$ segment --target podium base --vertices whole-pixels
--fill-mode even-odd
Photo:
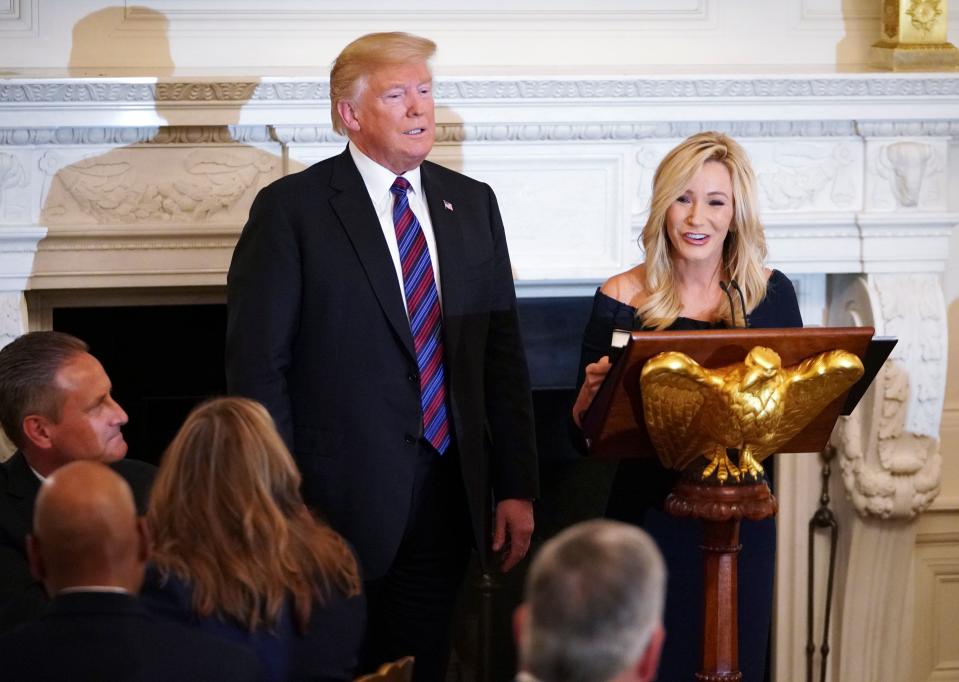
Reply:
[[[737,610],[738,580],[739,526],[742,519],[758,520],[775,515],[777,504],[765,481],[719,485],[705,483],[697,479],[695,471],[687,471],[666,500],[665,510],[675,516],[697,518],[703,520],[704,591],[701,669],[694,677],[699,682],[741,682],[742,675],[738,668],[738,614]]]
[[[701,482],[684,475],[665,502],[665,510],[672,515],[680,517],[690,517],[715,522],[746,519],[759,520],[774,515],[777,510],[777,503],[765,481],[746,483],[729,483],[722,485]]]

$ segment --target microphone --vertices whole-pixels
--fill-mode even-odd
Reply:
[[[745,305],[744,296],[742,291],[735,279],[731,279],[729,285],[737,291],[741,305],[742,313],[744,324],[744,328],[749,328],[749,322],[747,313]]]
[[[732,297],[730,292],[729,287],[724,281],[720,280],[719,285],[720,287],[726,295],[729,303],[732,327],[737,327],[736,323],[735,312]]]

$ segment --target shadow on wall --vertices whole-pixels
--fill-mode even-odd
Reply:
[[[947,372],[945,398],[945,406],[947,410],[959,411],[959,229],[954,229],[950,243],[949,258],[947,262],[943,285],[944,294],[947,307],[948,350],[947,359]],[[942,447],[942,452],[959,452],[959,442],[954,442],[950,444],[943,442]]]
[[[71,136],[76,148],[63,147],[42,157],[41,166],[49,177],[41,219],[54,232],[58,226],[93,224],[129,225],[214,223],[243,225],[256,189],[278,177],[282,170],[281,158],[248,143],[269,143],[267,129],[230,127],[239,122],[241,110],[258,83],[252,80],[225,89],[216,83],[196,82],[181,84],[163,81],[175,70],[167,37],[168,19],[161,13],[137,7],[137,23],[152,26],[145,36],[141,29],[128,36],[124,27],[129,10],[113,6],[93,13],[78,21],[73,31],[69,70],[73,76],[146,70],[157,81],[155,87],[130,91],[152,105],[165,124],[155,128],[74,129]],[[217,125],[188,126],[187,115],[179,103],[215,98]],[[160,145],[143,153],[147,145]]]
[[[78,20],[73,29],[68,71],[72,77],[116,76],[121,75],[169,76],[173,73],[174,65],[167,36],[168,20],[162,13],[142,6],[103,8]],[[133,15],[137,16],[137,26],[149,26],[150,30],[132,29],[129,19]]]
[[[959,409],[959,229],[954,227],[949,244],[949,255],[943,277],[943,289],[947,310],[948,346],[947,375],[945,401],[946,406]],[[959,166],[959,148],[954,142],[950,149],[952,168],[948,171],[951,177],[956,177]],[[954,212],[959,211],[959,197],[956,192],[950,192],[947,210]],[[944,442],[943,452],[959,451],[959,443],[954,443],[956,450],[948,450]]]
[[[841,0],[841,12],[845,34],[836,45],[836,57],[835,62],[838,67],[870,63],[870,47],[879,37],[879,17],[873,17],[880,3],[875,0]]]
[[[69,71],[73,77],[132,75],[147,76],[143,83],[108,85],[129,91],[122,106],[140,111],[154,109],[160,125],[122,128],[122,112],[105,112],[102,126],[57,130],[57,145],[46,148],[40,161],[44,182],[40,223],[49,229],[35,258],[35,271],[152,273],[163,269],[167,252],[188,236],[201,232],[218,241],[239,235],[257,191],[284,172],[278,144],[270,140],[267,126],[239,126],[241,111],[259,83],[254,80],[225,84],[211,81],[175,79],[167,32],[168,22],[164,14],[143,8],[110,7],[85,16],[74,26]],[[202,396],[171,395],[153,384],[136,348],[123,346],[123,334],[112,334],[91,345],[91,352],[102,359],[118,396],[131,396],[122,403],[131,418],[127,433],[140,431],[158,394],[168,401],[183,398],[181,419]],[[146,231],[156,251],[147,255],[109,246],[111,241],[124,242]],[[49,248],[58,238],[82,239],[95,234],[96,253]],[[83,98],[85,88],[108,87],[93,80],[68,84]],[[183,105],[196,101],[212,103],[201,110]],[[193,267],[208,269],[222,264],[205,262]],[[177,367],[173,362],[170,384],[176,384]],[[128,21],[132,8],[136,10],[135,22]]]

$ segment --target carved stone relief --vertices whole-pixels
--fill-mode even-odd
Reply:
[[[25,193],[16,191],[27,187],[30,181],[30,175],[27,169],[16,155],[5,152],[0,152],[0,222],[9,223],[27,223],[29,212],[26,203]]]
[[[812,207],[838,209],[847,209],[853,206],[858,194],[853,168],[856,157],[850,143],[824,144],[786,141],[774,145],[769,165],[765,163],[757,171],[757,178],[765,207],[774,211],[808,210]]]
[[[637,167],[637,187],[631,213],[635,216],[646,214],[650,209],[650,204],[652,196],[652,182],[655,171],[666,150],[643,145],[636,153],[635,160]]]
[[[899,341],[888,361],[852,416],[842,419],[833,438],[839,450],[844,483],[853,504],[860,514],[885,518],[911,518],[929,506],[938,493],[941,476],[941,459],[938,436],[944,390],[946,334],[945,307],[937,275],[871,275],[854,279],[832,302],[829,316],[832,324],[872,325],[879,336],[896,336]]]
[[[24,296],[22,292],[0,292],[0,349],[19,336],[26,332],[26,321]]]
[[[926,210],[945,210],[944,173],[946,162],[945,141],[921,140],[903,140],[873,144],[871,168],[875,171],[870,179],[872,187],[870,208],[874,210],[894,210],[898,208]]]
[[[854,144],[843,141],[825,143],[790,140],[772,141],[739,137],[749,154],[757,175],[762,209],[774,211],[826,211],[847,210],[857,206],[861,196],[858,168],[861,161],[861,152]],[[637,185],[632,211],[634,219],[648,211],[652,188],[652,178],[658,163],[675,142],[645,144],[636,151]],[[714,127],[723,131],[722,126]]]
[[[41,167],[51,178],[42,217],[46,224],[91,222],[101,224],[220,222],[243,220],[255,190],[279,176],[280,159],[259,149],[237,145],[187,149],[159,148],[145,155],[146,147],[136,146],[113,150],[60,167],[60,154],[49,152],[41,159]]]

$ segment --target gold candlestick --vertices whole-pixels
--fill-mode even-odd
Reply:
[[[959,50],[947,40],[948,0],[882,0],[882,38],[872,46],[872,57],[875,65],[895,71],[959,70]]]

